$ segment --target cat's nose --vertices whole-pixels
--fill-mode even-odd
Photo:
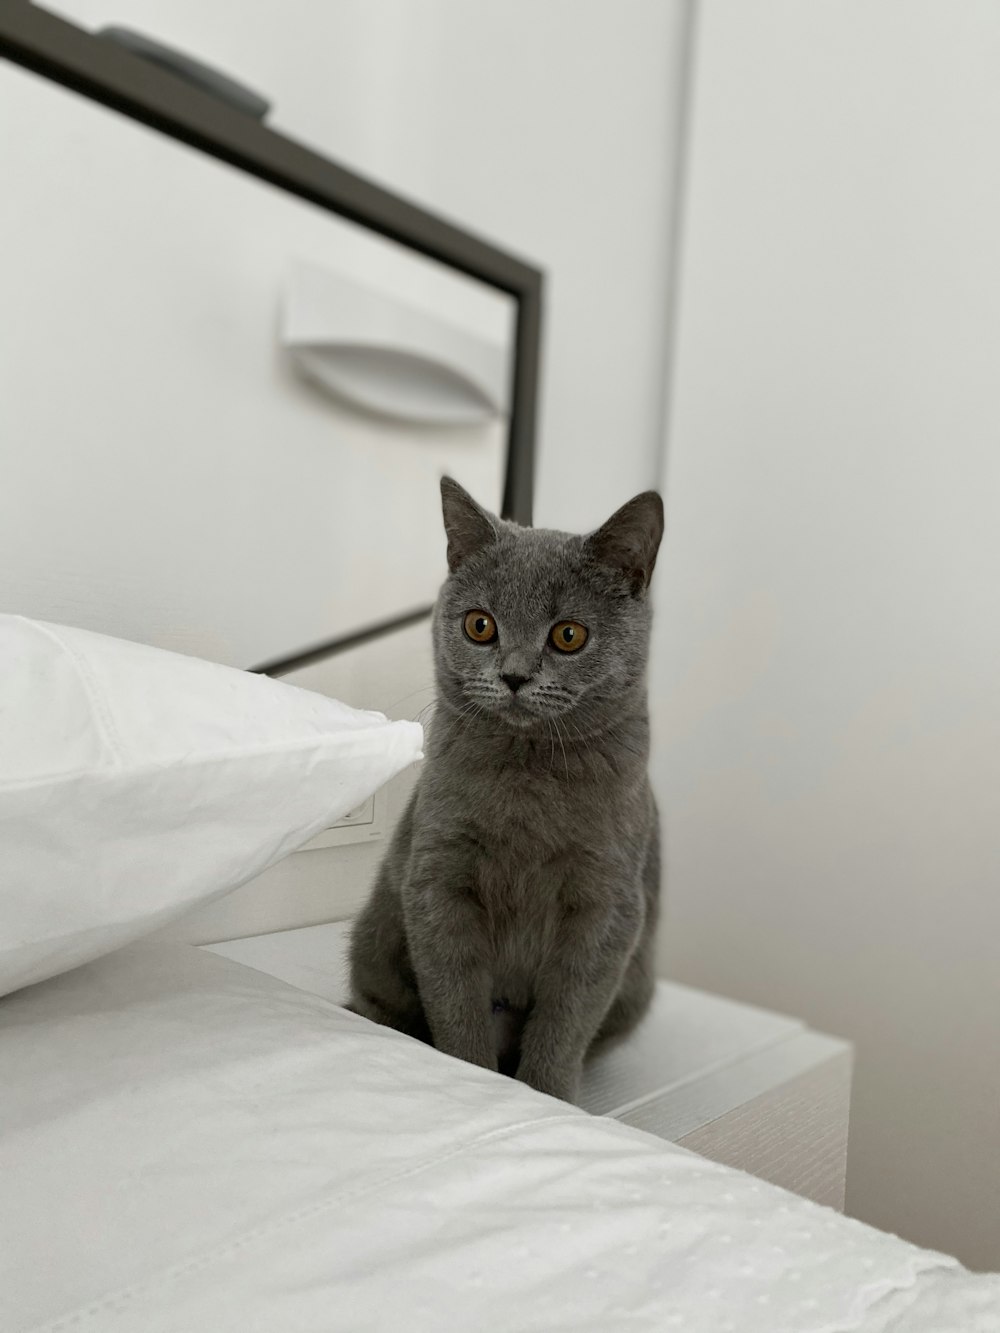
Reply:
[[[501,678],[512,692],[516,693],[521,686],[527,683],[530,677],[522,675],[512,674],[502,674]]]

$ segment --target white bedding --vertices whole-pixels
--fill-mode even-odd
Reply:
[[[679,1329],[709,1333],[836,1333],[995,1333],[1000,1327],[1000,1279],[971,1276],[955,1264],[611,1121],[590,1117],[507,1080],[461,1064],[236,963],[184,945],[137,945],[0,1001],[0,1329],[204,1333],[396,1330],[565,1330],[570,1333]]]

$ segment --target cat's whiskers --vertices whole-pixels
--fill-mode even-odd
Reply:
[[[588,734],[573,731],[567,723],[567,730],[573,741],[583,745],[591,755],[601,754],[605,761],[615,767],[613,761],[593,744],[600,738],[605,737],[613,741],[621,748],[637,758],[645,760],[646,756],[643,752],[628,743],[621,729],[613,726],[607,726],[599,731]]]
[[[473,679],[463,683],[462,688],[463,692],[468,695],[477,694],[483,697],[488,697],[494,699],[500,697],[501,692],[498,687],[488,682]]]
[[[464,722],[470,718],[477,718],[483,716],[487,716],[487,710],[480,704],[474,700],[469,700],[462,708],[458,709],[455,715],[455,720],[460,723]]]
[[[562,735],[562,731],[558,719],[553,719],[563,756],[567,782],[570,780],[570,775],[568,761]]]
[[[552,773],[554,769],[555,737],[551,720],[546,717],[545,719],[547,730],[549,735],[551,748],[550,753],[550,765],[549,772]]]
[[[435,683],[432,681],[427,684],[423,685],[406,695],[390,704],[385,707],[384,711],[388,713],[390,711],[405,703],[416,695],[425,691],[435,689]]]
[[[437,707],[438,699],[432,700],[421,709],[414,720],[419,724],[423,725],[426,719],[432,719]]]

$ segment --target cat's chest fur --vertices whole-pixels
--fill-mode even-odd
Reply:
[[[477,908],[496,991],[515,1006],[529,1003],[534,977],[557,946],[569,918],[581,913],[596,917],[615,911],[621,897],[640,896],[639,871],[650,798],[642,765],[628,765],[624,770],[595,747],[586,756],[562,754],[560,747],[540,742],[533,750],[488,757],[458,743],[432,756],[421,782],[424,811],[470,847],[467,895]]]

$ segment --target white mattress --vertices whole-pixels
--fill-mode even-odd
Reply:
[[[966,1274],[954,1261],[917,1249],[612,1121],[595,1118],[353,1017],[329,1002],[233,962],[183,945],[136,946],[0,1001],[0,1326],[3,1332],[117,1330],[229,1333],[351,1330],[533,1330],[606,1333],[641,1329],[727,1332],[995,1333],[1000,1326],[1000,1281]]]

